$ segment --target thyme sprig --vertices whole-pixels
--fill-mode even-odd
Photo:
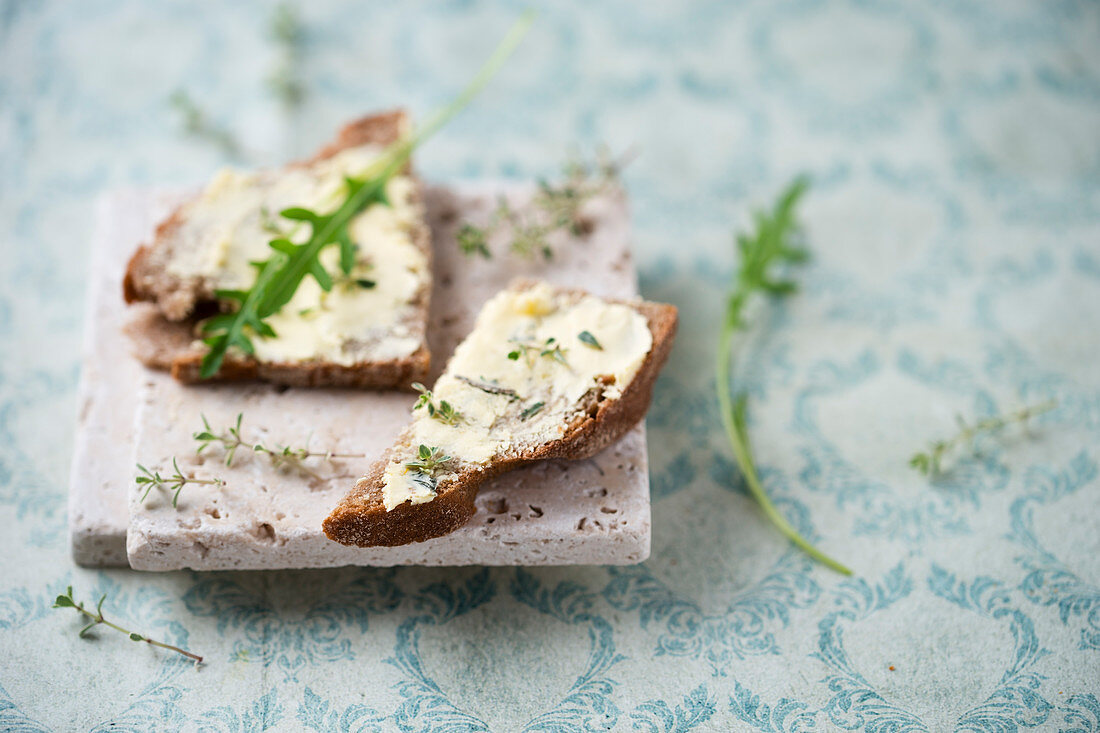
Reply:
[[[404,168],[413,151],[463,109],[501,67],[531,25],[533,13],[529,11],[516,23],[472,81],[458,96],[411,136],[401,139],[386,149],[364,175],[346,178],[343,200],[334,211],[324,214],[301,207],[290,207],[279,212],[282,218],[310,226],[310,237],[301,245],[283,237],[272,238],[270,258],[253,263],[258,273],[249,290],[219,290],[215,296],[232,310],[203,321],[201,328],[208,350],[201,361],[200,378],[207,379],[217,374],[229,349],[237,349],[246,354],[254,353],[253,336],[275,337],[276,333],[265,320],[279,311],[291,300],[301,282],[310,275],[324,291],[332,290],[333,280],[320,261],[321,251],[334,244],[340,247],[340,270],[348,276],[353,268],[355,248],[347,228],[353,218],[372,205],[388,205],[385,189],[389,180]]]
[[[412,384],[413,388],[421,394],[413,408],[414,411],[425,407],[429,417],[437,420],[442,423],[453,426],[458,424],[462,419],[461,413],[455,410],[451,404],[445,400],[440,400],[437,406],[433,392],[427,389],[423,384],[417,382]]]
[[[455,238],[464,255],[491,258],[490,240],[498,235],[511,237],[510,251],[522,257],[531,258],[537,253],[550,260],[554,254],[548,237],[559,231],[567,231],[576,236],[586,234],[590,225],[583,215],[583,208],[588,201],[618,186],[621,170],[628,163],[631,155],[612,160],[605,148],[601,149],[594,164],[572,159],[564,167],[562,180],[554,184],[544,179],[538,182],[538,190],[529,206],[519,209],[514,208],[504,196],[500,198],[485,227],[479,227],[467,222],[459,230]]]
[[[72,608],[76,610],[90,621],[78,631],[78,636],[84,639],[90,630],[99,625],[103,625],[128,636],[131,641],[142,642],[178,653],[193,660],[197,664],[202,663],[203,657],[181,648],[164,642],[158,641],[136,632],[131,631],[106,619],[102,609],[108,594],[103,594],[97,602],[94,612],[73,598],[73,586],[69,585],[64,594],[59,594],[56,598],[52,608]]]
[[[958,432],[949,438],[931,442],[927,451],[917,452],[910,458],[909,465],[925,476],[933,478],[942,473],[944,458],[958,447],[965,446],[971,451],[975,450],[975,440],[982,436],[990,436],[998,434],[1008,427],[1014,425],[1025,426],[1032,418],[1055,409],[1057,405],[1056,400],[1049,400],[1029,406],[1004,414],[984,418],[973,423],[968,423],[961,415],[957,416]]]
[[[441,447],[430,447],[420,443],[418,448],[417,457],[405,463],[406,468],[429,477],[434,477],[435,473],[454,459],[445,453]]]
[[[716,371],[716,390],[721,419],[734,455],[750,493],[760,505],[765,514],[787,538],[813,558],[830,568],[845,575],[852,574],[848,568],[815,548],[790,523],[778,510],[762,486],[753,461],[747,426],[747,395],[741,394],[734,399],[731,393],[731,345],[733,334],[746,327],[743,315],[746,304],[753,295],[762,294],[781,296],[796,291],[795,281],[779,278],[773,271],[773,267],[800,263],[807,259],[808,252],[796,243],[799,231],[794,209],[809,185],[806,178],[797,178],[782,194],[772,210],[754,212],[754,231],[739,234],[736,239],[740,255],[740,266],[735,274],[718,340]]]
[[[224,156],[233,159],[241,159],[243,151],[240,142],[230,130],[212,121],[207,113],[191,96],[186,90],[178,89],[169,96],[169,104],[180,117],[183,130],[187,135],[207,141],[219,149]]]
[[[553,337],[548,338],[544,343],[538,343],[532,340],[512,337],[507,341],[516,347],[507,353],[507,359],[515,361],[522,357],[529,367],[534,365],[536,358],[545,357],[562,364],[568,366],[566,355],[568,349],[562,347],[560,343]]]
[[[172,504],[173,508],[178,508],[178,500],[184,486],[192,484],[221,486],[224,482],[220,478],[200,479],[184,475],[180,469],[177,460],[173,457],[172,462],[174,474],[167,476],[163,476],[157,471],[151,471],[140,463],[136,465],[141,474],[134,479],[138,486],[145,486],[145,490],[139,502],[143,503],[153,488],[168,490],[173,492]]]
[[[238,413],[234,424],[222,431],[215,431],[205,416],[201,416],[203,429],[192,434],[192,438],[198,443],[195,454],[200,454],[211,446],[220,445],[224,452],[224,462],[227,467],[231,467],[239,449],[266,456],[274,467],[281,469],[293,469],[315,478],[322,478],[305,464],[306,459],[319,458],[326,462],[343,458],[363,458],[364,454],[340,453],[329,451],[314,451],[304,447],[280,446],[271,447],[259,441],[251,442],[243,438],[242,431],[243,413]]]
[[[301,76],[302,60],[305,37],[305,29],[297,9],[288,3],[280,3],[273,12],[270,21],[269,31],[278,48],[279,58],[267,81],[271,90],[287,110],[293,111],[300,106],[305,96],[305,83]]]

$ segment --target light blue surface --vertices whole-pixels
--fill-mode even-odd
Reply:
[[[86,256],[94,196],[111,186],[196,184],[226,161],[209,144],[183,138],[166,97],[183,87],[245,141],[248,163],[273,163],[306,152],[354,114],[397,103],[423,114],[463,84],[521,7],[490,3],[308,3],[304,67],[310,95],[300,114],[285,116],[262,83],[278,58],[264,31],[271,8],[255,3],[0,2],[0,557],[0,730],[104,729],[317,730],[761,730],[985,731],[1100,730],[1100,5],[1088,2],[944,2],[556,3],[546,9],[512,65],[470,109],[424,149],[417,164],[431,180],[549,175],[573,145],[640,149],[626,176],[633,200],[643,292],[681,307],[682,331],[649,417],[654,504],[653,558],[642,566],[619,568],[404,570],[151,575],[77,570],[68,558],[63,511],[71,450]],[[785,513],[857,574],[848,580],[813,565],[785,544],[744,494],[719,433],[709,368],[736,226],[801,170],[815,177],[803,213],[815,259],[800,275],[802,295],[754,313],[756,327],[738,342],[737,380],[750,394],[751,429],[763,478]],[[910,454],[953,430],[953,415],[981,416],[1050,397],[1060,404],[1025,436],[1013,432],[931,485],[905,466]],[[48,610],[53,596],[71,582],[85,600],[107,591],[110,616],[207,655],[201,670],[112,633],[77,640],[75,613]]]

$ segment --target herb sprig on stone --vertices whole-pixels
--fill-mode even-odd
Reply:
[[[753,216],[754,226],[752,231],[738,234],[736,240],[740,255],[740,262],[727,297],[726,311],[718,339],[716,374],[717,397],[721,419],[735,458],[745,480],[749,492],[756,500],[765,514],[789,540],[813,558],[830,568],[845,575],[852,574],[848,568],[817,549],[792,526],[773,503],[762,485],[753,461],[747,426],[747,395],[741,394],[734,398],[731,393],[731,348],[733,335],[746,327],[744,312],[749,300],[759,294],[783,296],[793,293],[798,288],[794,281],[781,278],[775,268],[802,263],[808,258],[808,252],[798,244],[799,229],[794,209],[809,185],[805,178],[798,178],[786,189],[770,211],[756,211]]]
[[[559,232],[568,232],[575,236],[586,234],[590,225],[584,216],[583,208],[591,200],[618,187],[621,170],[629,160],[628,155],[616,160],[611,158],[605,150],[601,150],[594,165],[575,160],[565,164],[562,181],[552,182],[544,179],[539,181],[538,189],[529,206],[514,208],[505,197],[501,197],[484,227],[467,222],[459,230],[456,237],[460,249],[466,256],[479,256],[486,259],[492,258],[490,242],[498,236],[510,239],[509,249],[513,254],[530,259],[540,254],[545,260],[553,257],[552,236]]]

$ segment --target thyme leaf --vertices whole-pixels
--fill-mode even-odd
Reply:
[[[590,347],[597,350],[603,350],[602,346],[591,332],[586,329],[578,334],[578,338],[581,342]]]
[[[542,400],[535,403],[521,412],[520,418],[523,422],[534,416],[544,408],[545,404]]]
[[[531,258],[540,253],[544,259],[552,259],[553,253],[549,238],[557,232],[567,231],[576,236],[585,235],[591,227],[591,222],[585,218],[583,208],[590,200],[619,186],[619,175],[633,154],[629,154],[616,160],[611,158],[605,149],[601,149],[594,164],[572,159],[564,167],[562,180],[554,183],[544,180],[539,181],[538,189],[530,205],[522,209],[515,209],[504,196],[500,198],[486,225],[482,227],[467,222],[459,228],[456,238],[460,250],[467,256],[479,256],[486,259],[492,258],[489,241],[499,235],[510,237],[510,252],[522,257]]]
[[[568,366],[566,355],[567,350],[553,336],[541,344],[531,340],[515,338],[511,338],[507,341],[517,347],[507,353],[507,359],[515,361],[522,357],[529,367],[534,365],[536,357],[545,357],[562,364]]]
[[[795,291],[796,285],[793,281],[781,279],[773,272],[773,267],[799,263],[807,260],[808,252],[796,243],[799,228],[795,216],[795,207],[809,185],[806,178],[797,178],[783,193],[771,211],[757,211],[754,216],[754,231],[739,234],[736,239],[741,259],[727,298],[725,317],[719,334],[716,367],[716,389],[721,419],[735,458],[750,493],[760,505],[764,513],[788,539],[814,559],[839,573],[850,576],[851,570],[818,550],[796,530],[774,505],[761,483],[753,461],[747,426],[747,396],[741,393],[735,400],[731,393],[731,344],[734,333],[745,327],[743,315],[746,304],[753,295],[762,294],[781,296]]]

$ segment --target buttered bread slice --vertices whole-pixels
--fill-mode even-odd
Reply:
[[[140,248],[131,259],[123,283],[127,302],[146,301],[156,305],[158,317],[179,324],[167,330],[163,324],[131,328],[132,338],[149,340],[136,351],[148,366],[168,369],[181,381],[198,381],[205,347],[196,329],[197,322],[224,308],[219,292],[248,290],[257,278],[255,263],[271,256],[270,241],[281,236],[296,243],[309,235],[309,225],[279,217],[281,211],[295,206],[324,214],[336,209],[346,194],[346,177],[360,177],[377,161],[384,148],[409,132],[405,114],[399,111],[366,117],[346,126],[335,141],[309,160],[277,170],[253,172],[222,171],[196,196],[182,204],[157,230],[153,243]],[[266,320],[273,333],[250,335],[254,353],[230,350],[217,376],[221,379],[260,379],[301,386],[405,387],[428,374],[429,359],[426,332],[431,284],[431,247],[419,183],[407,170],[388,179],[385,202],[370,205],[351,220],[347,229],[354,246],[354,262],[346,273],[338,246],[322,250],[319,261],[332,280],[332,288],[324,291],[312,276],[302,280],[291,301]]]
[[[423,388],[411,422],[388,451],[356,485],[324,522],[325,535],[341,544],[363,546],[397,546],[441,536],[463,525],[473,515],[478,487],[488,478],[532,461],[551,458],[581,459],[590,457],[617,440],[646,414],[654,382],[670,351],[677,324],[676,307],[658,303],[605,300],[581,291],[558,289],[544,283],[522,281],[495,296],[483,308],[471,333],[459,346],[431,392]]]

